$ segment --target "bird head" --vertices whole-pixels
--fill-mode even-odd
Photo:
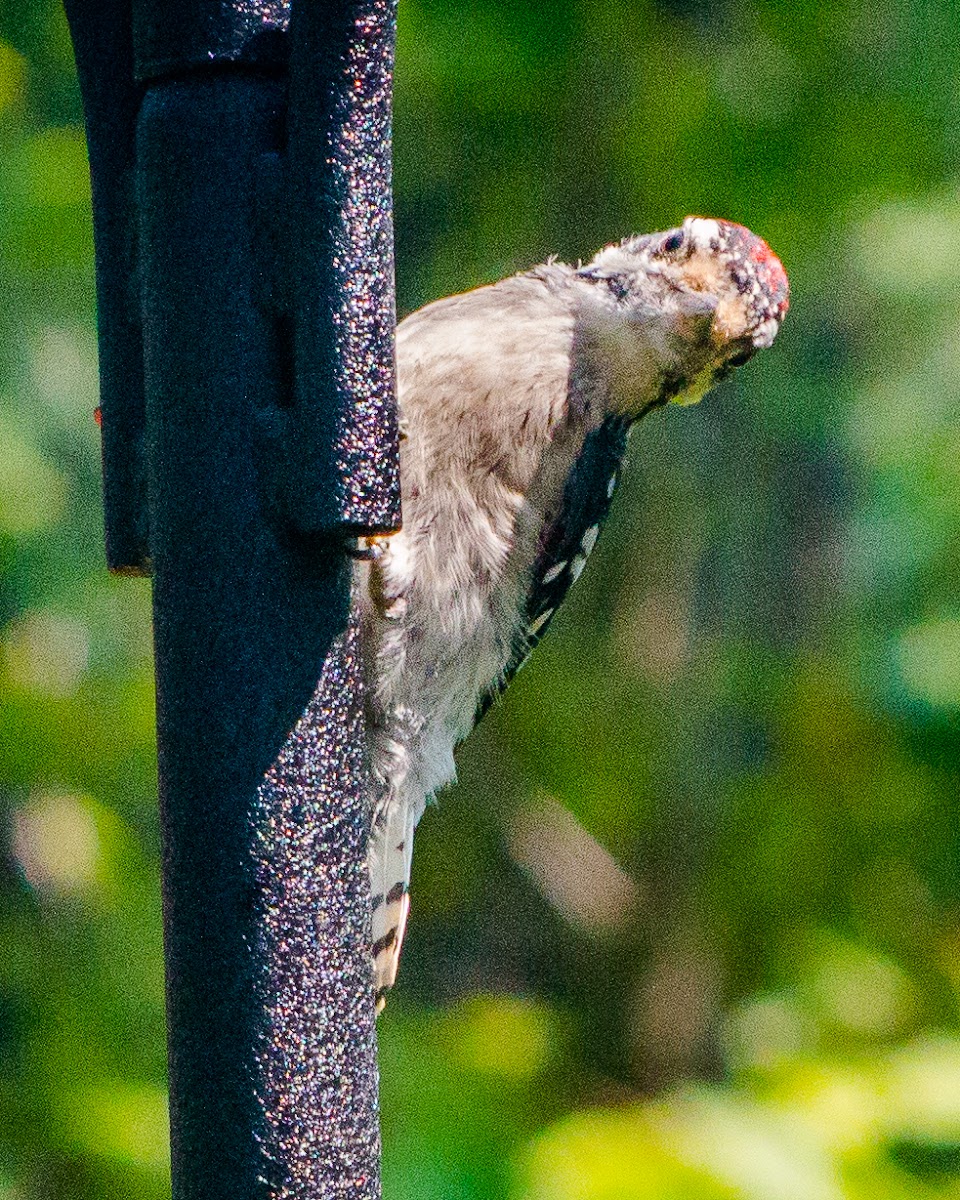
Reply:
[[[717,219],[688,216],[679,227],[662,232],[628,238],[601,251],[581,272],[584,276],[605,281],[622,309],[636,311],[639,320],[649,320],[651,313],[661,313],[666,327],[684,344],[683,361],[690,364],[692,345],[699,347],[695,370],[668,381],[664,398],[681,403],[695,402],[714,383],[773,342],[789,306],[789,285],[783,266],[765,241],[740,224]]]

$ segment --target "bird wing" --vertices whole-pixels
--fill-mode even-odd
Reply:
[[[622,417],[610,417],[585,438],[583,447],[567,479],[558,513],[545,523],[526,601],[524,626],[511,659],[502,675],[481,698],[475,719],[479,721],[521,668],[546,631],[555,613],[582,570],[609,512],[627,447],[630,422]]]

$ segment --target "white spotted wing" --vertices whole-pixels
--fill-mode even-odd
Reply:
[[[525,608],[525,625],[513,657],[500,681],[485,694],[478,708],[478,721],[508,685],[544,634],[570,587],[580,575],[608,514],[624,458],[630,426],[625,419],[610,418],[586,438],[581,452],[567,480],[559,510],[544,526]]]

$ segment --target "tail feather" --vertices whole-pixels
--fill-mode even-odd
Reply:
[[[389,803],[373,825],[368,856],[371,887],[373,961],[377,1012],[382,1010],[388,993],[396,978],[401,948],[410,904],[409,888],[415,818],[410,806],[395,802]]]

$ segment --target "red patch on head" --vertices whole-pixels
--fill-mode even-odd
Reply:
[[[98,427],[102,427],[102,413],[101,409],[98,405],[94,410],[93,415],[96,423]]]
[[[768,245],[761,239],[757,239],[751,250],[750,255],[753,260],[757,262],[765,262],[772,260],[778,263],[779,261],[770,249]]]
[[[787,288],[787,278],[786,273],[781,262],[764,240],[754,235],[754,240],[750,250],[750,258],[759,265],[763,266],[771,282],[776,281],[783,289]]]
[[[756,261],[761,265],[768,287],[776,295],[781,312],[785,314],[789,307],[789,282],[784,268],[778,257],[761,240],[760,245],[765,252],[761,258],[759,254],[754,255]]]
[[[760,268],[764,282],[770,291],[776,296],[782,312],[786,313],[789,303],[789,284],[785,270],[780,260],[765,241],[746,227],[735,223],[728,223],[730,227],[737,230],[748,257]]]

